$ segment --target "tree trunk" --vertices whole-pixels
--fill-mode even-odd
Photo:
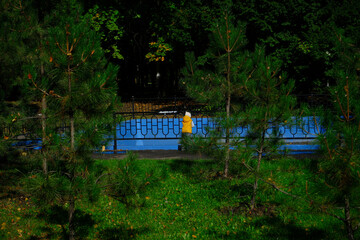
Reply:
[[[74,122],[74,118],[73,114],[71,114],[70,121],[70,130],[71,146],[71,151],[74,151],[75,147],[74,148],[75,142],[75,131]]]
[[[227,178],[229,173],[229,169],[230,153],[230,131],[229,127],[230,109],[230,96],[228,96],[228,98],[226,106],[226,114],[227,112],[226,121],[226,125],[227,123],[226,130],[226,136],[225,143],[226,147],[225,158],[224,177]]]
[[[75,204],[75,200],[73,196],[70,197],[68,213],[69,219],[69,240],[74,240],[75,238],[75,232],[74,221]]]
[[[227,45],[225,49],[227,53],[227,72],[226,76],[227,84],[226,108],[226,149],[225,162],[224,177],[228,177],[229,168],[230,154],[230,128],[229,124],[230,116],[231,96],[231,57],[230,38],[228,24],[226,24],[227,26]],[[228,23],[227,17],[226,15],[226,23]]]
[[[345,214],[345,222],[347,231],[348,239],[350,240],[354,240],[354,231],[352,227],[351,219],[350,214],[350,205],[348,196],[345,196],[344,200],[345,206],[345,210],[344,208]]]
[[[256,205],[256,198],[258,186],[259,177],[258,176],[261,164],[262,157],[264,144],[265,135],[265,131],[263,131],[261,138],[261,143],[260,148],[258,152],[258,157],[256,169],[255,181],[253,187],[253,192],[250,204],[250,210],[253,211]]]
[[[47,105],[46,96],[45,93],[42,97],[41,104],[41,117],[42,135],[42,147],[41,152],[44,153],[45,153],[46,143],[47,138],[46,131],[46,115]],[[42,162],[43,172],[46,176],[48,172],[47,160],[47,157],[43,154],[42,159],[43,157]],[[41,74],[41,76],[44,76],[44,66],[42,63],[40,68]]]
[[[75,211],[75,199],[73,193],[70,193],[69,208],[68,212],[69,224],[69,238],[70,240],[74,240],[75,238],[75,228],[73,220]],[[74,112],[72,108],[71,107],[69,111],[70,123],[70,150],[71,160],[72,164],[75,164],[74,158],[75,144],[75,137],[74,116]],[[68,80],[68,90],[70,101],[71,103],[72,93],[72,81],[71,74],[72,76],[71,67],[71,63],[72,59],[71,54],[71,50],[70,52],[68,48],[68,64],[67,68]],[[75,170],[71,170],[71,183],[72,181],[73,183],[75,174]],[[67,36],[67,44],[68,42],[68,34]]]
[[[42,133],[42,148],[41,150],[43,154],[45,151],[47,138],[46,131],[46,112],[47,106],[46,97],[47,96],[43,95],[41,103],[41,109],[42,109],[41,113],[42,113],[41,117]],[[43,155],[42,163],[43,171],[43,172],[46,176],[48,172],[47,160],[47,157]]]
[[[74,149],[75,137],[74,118],[74,115],[72,109],[70,109],[70,133],[71,151],[75,150]],[[71,73],[70,60],[68,63],[67,75],[68,73],[68,88],[70,99],[71,102],[72,92],[72,86],[71,77]]]

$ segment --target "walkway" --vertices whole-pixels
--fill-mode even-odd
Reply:
[[[141,150],[137,151],[131,151],[137,155],[139,160],[140,159],[165,160],[173,159],[190,160],[197,160],[204,159],[209,160],[212,158],[201,153],[195,154],[189,153],[176,150]],[[126,153],[114,154],[102,154],[98,153],[93,155],[93,159],[123,159],[128,156]],[[291,154],[287,156],[298,159],[303,159],[307,158],[314,159],[321,157],[321,155],[317,153],[303,153],[299,154]]]
[[[200,153],[198,154],[194,154],[186,152],[175,150],[140,150],[138,151],[131,151],[136,154],[137,154],[139,159],[151,159],[158,160],[179,159],[194,160],[205,159],[211,159],[205,155]],[[98,153],[100,154],[93,154],[93,158],[98,159],[124,159],[127,155],[126,153],[114,154],[102,154]]]

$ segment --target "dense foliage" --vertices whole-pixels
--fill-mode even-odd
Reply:
[[[90,21],[93,28],[102,35],[102,46],[105,50],[108,59],[120,66],[121,70],[118,77],[119,90],[124,98],[134,95],[143,96],[149,96],[183,94],[179,89],[178,81],[181,77],[178,72],[184,65],[184,52],[194,50],[196,57],[204,54],[209,44],[209,31],[214,20],[223,14],[222,9],[226,7],[242,22],[246,23],[247,27],[246,36],[249,41],[246,47],[249,51],[253,51],[256,45],[264,45],[268,55],[275,56],[283,62],[283,69],[296,81],[296,93],[307,93],[312,92],[325,93],[327,84],[335,84],[334,79],[324,74],[327,70],[331,69],[337,57],[334,53],[334,44],[329,37],[339,30],[346,32],[355,42],[359,41],[359,34],[357,30],[359,26],[358,14],[360,5],[357,1],[349,0],[340,3],[334,0],[326,0],[314,2],[304,1],[268,1],[264,2],[255,0],[239,1],[221,1],[217,0],[207,1],[197,1],[183,0],[175,2],[169,1],[115,1],[83,1],[86,13],[92,17]],[[7,41],[17,28],[8,24],[9,20],[17,20],[17,26],[23,26],[23,30],[28,28],[29,21],[40,20],[39,25],[44,26],[42,22],[54,9],[57,1],[27,1],[22,4],[22,8],[9,14],[9,10],[17,6],[10,1],[2,0],[2,8],[6,10],[2,12],[2,47],[4,54],[14,50],[14,46],[19,46],[15,37],[13,41]],[[166,53],[169,57],[161,56],[164,60],[149,62],[146,56],[151,52],[152,42],[158,43],[159,39],[170,46],[172,51]],[[21,87],[11,88],[12,84],[18,85],[19,80],[6,83],[5,79],[17,79],[12,74],[2,74],[1,86],[8,99],[12,96],[17,96]],[[2,70],[9,73],[15,70],[14,59],[6,59],[7,53],[1,57]],[[138,95],[133,87],[143,90]],[[155,77],[160,72],[160,79]]]
[[[88,217],[83,201],[98,209],[106,206],[110,215],[114,210],[109,207],[113,203],[125,205],[127,214],[133,214],[132,208],[147,207],[146,213],[151,217],[153,207],[166,218],[158,217],[160,226],[146,225],[167,237],[165,229],[181,216],[190,221],[182,225],[173,225],[187,229],[180,233],[172,231],[170,237],[196,238],[200,236],[224,238],[237,236],[238,227],[248,227],[244,236],[248,238],[293,237],[293,231],[284,237],[274,230],[289,228],[301,229],[301,236],[323,237],[345,235],[339,224],[327,219],[327,224],[337,226],[332,233],[324,224],[318,229],[319,218],[308,224],[301,223],[293,224],[287,215],[296,217],[297,213],[287,212],[290,208],[299,212],[316,210],[322,220],[325,214],[343,222],[349,240],[357,237],[359,225],[359,138],[359,90],[360,2],[353,0],[342,1],[330,0],[313,1],[299,0],[280,1],[236,0],[125,1],[115,0],[108,1],[44,0],[16,1],[0,0],[0,110],[0,162],[16,176],[22,171],[25,176],[13,192],[19,201],[15,219],[2,218],[1,230],[12,229],[1,233],[1,237],[23,237],[23,230],[8,228],[8,224],[21,221],[19,213],[25,206],[32,207],[27,214],[51,218],[55,212],[67,218],[56,219],[60,237],[93,236],[107,238],[134,235],[133,226],[111,235],[113,229],[103,224],[100,232],[88,232],[93,221],[103,222],[105,217],[98,215],[85,227],[80,226],[81,217]],[[152,196],[144,195],[152,182],[152,172],[139,179],[142,168],[136,167],[134,155],[110,169],[95,164],[90,154],[104,143],[104,135],[112,130],[112,113],[119,104],[118,95],[125,99],[136,94],[140,96],[163,96],[186,95],[206,104],[208,109],[218,114],[214,120],[219,127],[207,140],[196,139],[208,153],[212,151],[224,165],[223,171],[209,172],[205,175],[204,186],[212,189],[210,196],[219,200],[208,210],[212,212],[211,226],[202,226],[200,235],[195,225],[207,219],[208,212],[201,212],[201,218],[193,212],[192,199],[177,195],[173,200],[172,193],[182,192],[175,187],[178,182],[162,185],[167,179],[165,174],[156,178],[162,190],[153,191]],[[289,161],[287,171],[270,161],[276,146],[277,126],[288,121],[295,104],[292,93],[323,93],[329,95],[333,105],[314,114],[320,117],[319,125],[327,130],[319,135],[323,155],[303,165]],[[11,144],[21,138],[30,138],[34,141],[42,141],[41,151],[15,151]],[[268,227],[271,220],[258,218],[254,224],[242,224],[257,214],[264,214],[261,208],[272,209],[270,218],[274,217],[283,224]],[[251,126],[244,142],[232,138],[232,129],[240,124]],[[228,218],[216,218],[218,212],[234,212],[237,208],[241,213],[232,224]],[[170,179],[181,178],[186,188],[182,194],[191,195],[193,189],[184,175],[176,173]],[[288,206],[286,201],[277,201],[278,192],[292,197],[295,206]],[[189,212],[178,211],[176,217],[166,211],[189,207]],[[22,157],[26,157],[25,166],[12,168]],[[40,238],[49,237],[55,233],[50,231],[49,235],[34,234]],[[273,138],[265,137],[271,126]],[[200,187],[195,195],[206,195]],[[32,204],[43,206],[38,212]],[[126,217],[118,212],[123,217],[120,226],[127,221]],[[187,207],[177,201],[187,200]],[[137,219],[138,228],[144,219]],[[285,175],[294,181],[284,181]],[[268,203],[268,196],[274,197],[272,202]],[[299,181],[290,175],[299,176]],[[270,186],[278,191],[269,191]],[[202,181],[191,177],[191,181]],[[95,203],[100,198],[100,206]],[[204,203],[214,203],[207,199]],[[223,226],[224,219],[229,223]]]

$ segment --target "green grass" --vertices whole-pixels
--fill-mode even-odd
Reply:
[[[341,222],[333,218],[314,211],[307,201],[290,197],[273,189],[270,185],[262,183],[258,193],[258,210],[254,213],[249,213],[247,206],[250,195],[252,178],[246,174],[245,170],[238,167],[238,172],[233,172],[232,179],[224,179],[220,177],[221,166],[213,161],[162,160],[136,160],[136,173],[134,177],[143,188],[130,198],[136,198],[137,205],[127,207],[118,199],[103,194],[97,202],[91,203],[84,199],[77,199],[76,208],[77,236],[81,239],[240,239],[344,239],[346,235]],[[0,202],[0,239],[66,239],[67,206],[51,206],[47,208],[40,208],[35,205],[30,195],[21,195],[21,187],[12,179],[4,184]],[[312,173],[306,170],[310,160],[298,160],[287,158],[263,162],[264,178],[292,194],[306,196],[306,180],[311,188]],[[118,160],[97,160],[96,164],[116,169]],[[11,176],[13,169],[6,169],[1,171],[2,180]],[[6,193],[7,189],[12,193]]]

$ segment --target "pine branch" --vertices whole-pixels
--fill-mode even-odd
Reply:
[[[67,54],[62,48],[59,42],[57,41],[56,40],[56,44],[60,50],[64,55],[68,55]]]
[[[304,199],[304,198],[287,192],[281,189],[276,185],[273,183],[267,181],[260,177],[253,168],[245,163],[245,161],[243,161],[242,164],[251,172],[260,180],[276,189],[277,190],[285,194],[298,199],[303,199],[308,202],[308,200]]]
[[[63,98],[63,97],[57,94],[56,94],[51,90],[50,89],[49,93],[39,87],[38,86],[34,81],[31,77],[31,79],[33,84],[36,88],[37,89],[43,93],[44,95],[49,96],[53,96],[57,98]]]
[[[225,51],[226,51],[226,45],[222,35],[220,31],[219,25],[215,26],[217,27],[219,38],[220,36],[221,42],[222,44]]]
[[[15,9],[20,11],[22,16],[24,16],[24,17],[30,26],[24,29],[20,30],[18,30],[11,28],[9,29],[12,31],[22,33],[20,32],[25,32],[29,30],[34,28],[33,24],[32,26],[31,23],[31,16],[28,16],[25,11],[24,8],[23,4],[22,6],[22,2],[23,1],[19,0],[18,6],[17,6],[10,1],[9,2],[10,5]]]
[[[327,141],[326,137],[324,135],[323,139],[324,137],[325,144],[328,151],[329,157],[332,159],[333,158],[331,152],[330,148]],[[320,132],[319,126],[316,120],[316,118],[317,117],[313,116],[314,122],[318,132],[319,134]]]
[[[240,36],[242,32],[242,30],[240,30],[234,43],[230,50],[230,52],[232,52],[237,43],[240,38]]]
[[[97,184],[101,178],[105,176],[110,176],[114,174],[111,173],[105,173],[101,175],[96,179],[95,184]]]
[[[330,213],[325,210],[324,213],[330,216],[334,217],[339,220],[345,223],[346,223],[346,219],[345,219],[334,214]]]
[[[357,231],[360,227],[360,223],[358,223],[358,225],[354,227],[354,229],[352,230]]]

